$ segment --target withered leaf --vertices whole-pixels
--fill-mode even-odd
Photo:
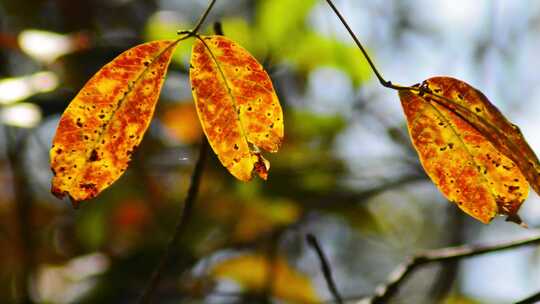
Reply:
[[[428,175],[446,197],[457,204],[463,211],[484,223],[489,223],[496,214],[508,215],[510,219],[518,219],[516,213],[528,194],[527,174],[515,159],[515,153],[524,152],[519,156],[536,157],[519,132],[487,99],[483,94],[464,82],[448,77],[435,77],[427,80],[422,84],[423,89],[419,91],[400,91],[400,98],[408,122],[409,132],[422,164]],[[521,150],[511,153],[500,148],[503,146]]]
[[[193,47],[190,70],[190,78],[198,115],[205,133],[211,146],[223,165],[228,169],[233,176],[243,181],[250,181],[253,171],[257,172],[261,178],[266,179],[269,163],[260,153],[259,148],[276,153],[281,143],[284,131],[282,110],[269,76],[255,58],[235,42],[222,36],[203,36],[198,38]]]
[[[61,117],[50,152],[51,166],[54,176],[52,182],[52,193],[60,198],[68,194],[74,203],[93,198],[119,178],[126,169],[130,160],[131,154],[142,139],[152,117],[172,54],[178,42],[174,40],[161,40],[138,45],[124,52],[108,63],[93,76],[71,102]]]

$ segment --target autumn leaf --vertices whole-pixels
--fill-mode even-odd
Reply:
[[[214,278],[231,279],[237,282],[248,291],[255,292],[263,292],[268,286],[268,279],[272,277],[273,281],[271,294],[275,297],[288,303],[321,303],[321,300],[317,294],[309,278],[303,274],[291,268],[284,257],[278,255],[273,262],[269,261],[267,257],[257,254],[245,254],[225,260],[215,265],[210,272]]]
[[[534,152],[527,143],[518,127],[507,120],[501,112],[496,107],[492,105],[484,94],[467,84],[459,80],[447,77],[435,77],[426,81],[424,85],[428,90],[444,98],[434,98],[434,101],[452,110],[465,119],[488,139],[502,153],[514,161],[535,191],[540,195],[540,162]]]
[[[244,49],[233,41],[222,36],[200,36],[193,46],[190,69],[190,78],[198,115],[205,133],[211,146],[223,165],[228,169],[231,174],[240,180],[247,181],[251,179],[253,170],[262,178],[266,180],[269,163],[261,154],[259,148],[276,153],[281,143],[284,131],[282,110],[270,79],[268,75],[260,64]]]
[[[425,170],[432,180],[447,198],[458,205],[463,211],[484,223],[489,223],[496,214],[508,215],[510,220],[520,221],[517,212],[528,193],[527,173],[535,168],[532,164],[522,167],[518,157],[524,157],[538,164],[536,157],[517,128],[506,119],[494,105],[480,92],[464,82],[448,77],[434,77],[425,81],[419,91],[401,90],[399,94],[407,120],[410,135]]]
[[[61,117],[50,152],[51,166],[54,176],[52,182],[52,193],[60,198],[68,194],[74,203],[93,198],[119,178],[126,169],[130,160],[130,156],[142,139],[152,117],[172,54],[178,42],[174,40],[160,40],[139,45],[126,51],[107,64],[93,76],[71,102]]]

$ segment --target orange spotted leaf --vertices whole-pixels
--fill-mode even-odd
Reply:
[[[266,179],[270,163],[260,154],[260,149],[276,153],[281,143],[284,132],[282,110],[269,76],[255,58],[244,49],[233,41],[222,36],[202,36],[197,39],[193,47],[190,70],[190,76],[193,93],[198,115],[205,133],[211,146],[223,165],[228,169],[233,176],[243,181],[249,181],[254,170],[261,178]]]
[[[139,45],[126,51],[107,64],[93,76],[71,102],[61,117],[50,152],[51,166],[54,176],[52,182],[52,193],[60,198],[68,194],[74,203],[93,198],[119,178],[126,169],[130,160],[131,154],[140,142],[151,120],[172,54],[178,42],[174,40],[162,40]]]
[[[517,126],[508,121],[500,111],[493,105],[490,102],[484,94],[467,84],[459,80],[448,77],[434,77],[425,81],[423,85],[428,91],[432,92],[432,96],[434,101],[451,110],[466,120],[481,133],[502,153],[514,161],[533,189],[540,195],[540,163],[534,152],[530,147]]]
[[[501,150],[498,143],[493,140],[494,136],[501,142],[511,141],[503,133],[503,123],[512,126],[492,104],[481,93],[470,86],[456,79],[445,77],[436,77],[426,80],[422,85],[423,89],[419,92],[407,91],[400,91],[400,98],[407,120],[410,135],[425,170],[432,180],[447,198],[458,205],[463,211],[484,223],[488,223],[498,214],[508,215],[510,220],[520,221],[517,212],[528,193],[527,180],[517,162],[509,155]],[[498,131],[497,136],[485,133],[491,131],[487,126]],[[528,146],[522,136],[520,143]],[[478,128],[479,120],[483,123],[482,128]]]

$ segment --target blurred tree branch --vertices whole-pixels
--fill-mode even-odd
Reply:
[[[487,245],[467,245],[430,250],[414,255],[398,266],[389,276],[387,282],[377,287],[374,294],[370,297],[366,299],[362,299],[359,303],[384,303],[393,296],[408,277],[421,266],[429,263],[440,262],[452,262],[460,259],[472,257],[483,254],[521,247],[540,244],[540,235],[532,237],[497,244]],[[532,302],[519,302],[522,303],[534,303]],[[535,296],[540,297],[540,295]]]
[[[313,234],[310,233],[306,235],[306,241],[315,252],[317,255],[321,265],[321,269],[329,289],[335,300],[335,303],[342,304],[344,303],[342,298],[339,292],[332,276],[332,273],[330,265],[317,239]]]
[[[205,137],[203,135],[199,152],[199,156],[192,175],[190,185],[185,201],[183,210],[179,220],[176,226],[175,232],[164,253],[159,263],[156,267],[151,277],[138,302],[139,303],[150,303],[150,301],[152,294],[158,286],[162,275],[182,236],[191,217],[198,192],[205,161],[209,146]]]
[[[20,261],[20,269],[17,275],[16,298],[16,303],[26,304],[33,303],[30,297],[29,289],[30,279],[34,266],[34,247],[32,233],[32,203],[34,198],[26,177],[24,158],[22,152],[26,147],[27,139],[29,133],[22,129],[20,136],[12,134],[8,131],[19,131],[3,126],[6,133],[8,158],[13,180],[15,209],[20,239],[19,247]]]
[[[458,276],[459,268],[459,261],[454,261],[443,264],[436,277],[429,293],[429,298],[439,302],[443,301],[451,290],[454,283]],[[449,216],[449,222],[447,226],[450,231],[449,242],[446,246],[456,246],[463,243],[465,239],[465,230],[466,224],[463,217],[460,213],[460,210],[450,203],[447,207]]]
[[[538,292],[522,300],[515,303],[516,304],[527,304],[538,303],[540,300],[540,292]]]

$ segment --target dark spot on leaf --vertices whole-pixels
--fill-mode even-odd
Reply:
[[[99,159],[97,151],[95,149],[93,150],[92,151],[90,155],[89,161],[92,162],[97,161]]]
[[[80,186],[80,188],[87,190],[96,190],[96,185],[93,183],[81,183]]]
[[[508,190],[510,193],[514,192],[514,191],[519,189],[521,187],[517,186],[508,186]]]

